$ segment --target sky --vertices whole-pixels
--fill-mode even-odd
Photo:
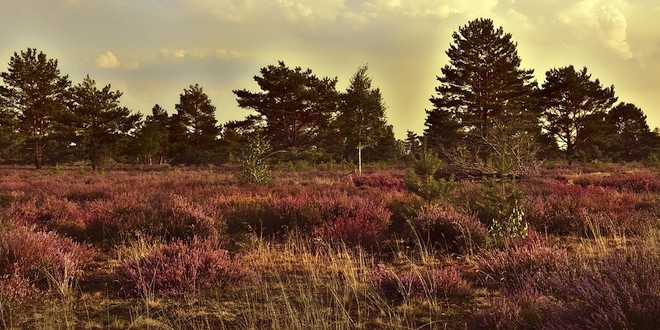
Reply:
[[[386,115],[398,138],[404,138],[407,130],[422,134],[426,115],[442,67],[449,62],[445,53],[452,41],[451,34],[475,18],[490,18],[514,37],[524,69],[534,69],[539,85],[543,83],[546,71],[570,65],[584,67],[605,86],[614,85],[619,101],[634,103],[646,113],[651,129],[660,125],[660,2],[656,0],[197,0],[0,0],[0,70],[5,72],[12,53],[34,48],[59,61],[59,69],[77,85],[87,74],[101,86],[111,84],[113,89],[122,91],[121,104],[146,115],[156,103],[172,113],[184,88],[199,83],[217,108],[218,123],[242,119],[251,112],[238,107],[232,89],[260,90],[253,78],[261,68],[282,60],[290,67],[310,68],[318,77],[338,77],[338,90],[345,90],[351,77],[359,67],[368,64],[374,87],[379,87],[387,107]]]

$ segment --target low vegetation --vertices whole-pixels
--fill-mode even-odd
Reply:
[[[408,329],[618,328],[647,329],[660,327],[660,292],[658,288],[660,269],[660,173],[657,169],[631,165],[589,166],[544,166],[537,175],[511,179],[453,179],[454,187],[431,199],[406,188],[406,173],[403,169],[366,170],[364,175],[351,178],[339,171],[276,171],[268,185],[240,184],[240,169],[195,169],[160,167],[89,172],[65,166],[49,172],[7,167],[0,170],[0,328],[294,329],[326,328],[345,329],[401,328]],[[498,229],[492,220],[507,225]]]

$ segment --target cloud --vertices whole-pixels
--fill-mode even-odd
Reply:
[[[172,50],[167,48],[165,48],[160,50],[160,54],[167,58],[179,59],[183,59],[188,55],[188,51],[181,49]]]
[[[120,69],[133,70],[138,69],[140,65],[139,62],[133,61],[125,63],[120,62],[118,58],[110,51],[106,51],[106,52],[100,55],[95,61],[97,67],[104,69]]]
[[[537,39],[553,39],[566,44],[588,46],[583,48],[599,48],[623,59],[631,59],[634,55],[629,42],[628,27],[630,12],[630,5],[624,0],[539,0],[535,1],[519,1],[501,2],[496,9],[496,13],[504,13],[503,17],[514,18],[516,23],[530,22],[525,24],[527,28],[520,31],[527,34],[531,28],[537,35]]]
[[[100,55],[95,61],[97,66],[101,68],[108,69],[114,69],[119,68],[121,63],[119,61],[115,55],[110,51],[106,51],[105,53]]]
[[[224,59],[239,59],[247,57],[248,56],[244,54],[237,51],[229,51],[222,49],[217,49],[214,53],[214,54],[217,58]]]
[[[188,58],[199,60],[214,58],[224,60],[231,60],[245,58],[247,57],[247,55],[238,51],[232,50],[226,50],[221,48],[215,49],[201,49],[189,50],[179,49],[173,50],[166,48],[160,50],[160,54],[164,57],[170,59],[180,60]]]
[[[627,21],[625,16],[620,9],[622,4],[617,4],[613,1],[602,0],[598,1],[586,1],[577,2],[573,8],[569,11],[560,16],[560,21],[565,24],[575,28],[576,32],[584,38],[589,38],[596,37],[599,41],[618,53],[622,58],[629,59],[633,56],[627,41]]]

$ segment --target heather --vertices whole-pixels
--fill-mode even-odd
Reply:
[[[0,328],[161,328],[176,329],[313,328],[364,329],[379,328],[426,329],[537,328],[655,328],[658,324],[658,218],[657,168],[617,167],[597,171],[562,166],[512,180],[498,177],[451,179],[453,187],[440,198],[427,199],[405,185],[406,170],[367,167],[363,176],[339,170],[276,171],[268,184],[242,183],[237,176],[238,168],[120,168],[94,173],[67,166],[56,172],[6,168],[0,170]]]

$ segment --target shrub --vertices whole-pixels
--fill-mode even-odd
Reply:
[[[406,186],[404,181],[401,177],[397,176],[390,172],[379,172],[353,177],[353,182],[356,187],[368,187],[380,189],[385,190],[394,190],[401,191],[405,190]]]
[[[218,238],[220,233],[224,232],[223,223],[219,212],[214,206],[209,204],[195,203],[181,196],[172,196],[165,208],[165,213],[160,221],[160,225],[162,226],[161,233],[153,233],[170,240],[190,239],[196,236],[208,238]],[[145,229],[149,228],[147,223]]]
[[[409,300],[414,298],[431,299],[441,299],[460,298],[469,295],[471,291],[471,285],[467,281],[463,279],[459,271],[452,267],[444,268],[426,268],[419,270],[409,270],[399,274],[380,265],[379,268],[372,273],[372,281],[390,301],[394,301]]]
[[[443,208],[432,207],[428,208],[423,208],[419,214],[409,222],[413,231],[410,235],[412,239],[418,238],[421,244],[447,250],[451,252],[462,253],[478,249],[485,246],[488,238],[488,232],[483,224],[473,216],[452,208]]]
[[[501,287],[510,289],[521,285],[530,280],[537,280],[539,276],[542,276],[550,272],[559,270],[569,266],[570,259],[566,250],[542,246],[516,246],[501,250],[497,250],[489,251],[477,259],[478,274],[483,285]]]
[[[246,184],[266,184],[270,182],[270,173],[266,159],[267,155],[270,151],[270,145],[266,139],[263,136],[257,135],[248,138],[247,144],[239,151],[238,160],[240,167],[240,171],[238,175],[239,182]]]
[[[22,303],[27,300],[35,294],[36,290],[32,284],[23,277],[11,274],[6,274],[0,278],[0,314],[3,308]]]
[[[629,191],[638,193],[651,192],[660,192],[660,175],[656,172],[648,170],[629,173],[614,173],[610,175],[583,175],[575,179],[574,183],[584,187],[591,186],[599,186],[611,188],[623,191]]]
[[[479,219],[488,226],[492,226],[494,222],[499,222],[508,227],[508,221],[513,213],[516,212],[516,207],[518,203],[523,197],[523,192],[518,186],[515,180],[499,179],[495,177],[489,178],[485,177],[477,191],[477,195],[471,206],[475,211]]]
[[[36,232],[31,228],[23,226],[0,231],[0,277],[5,279],[15,277],[23,278],[29,283],[43,289],[54,287],[63,295],[68,293],[80,276],[84,263],[91,259],[93,252],[89,247],[78,244],[70,239],[61,237],[53,232]]]
[[[435,178],[436,173],[444,164],[442,160],[433,152],[426,149],[425,146],[419,160],[414,160],[412,168],[408,169],[405,179],[406,188],[426,200],[429,205],[437,200],[443,199],[447,199],[456,186],[453,175],[448,179],[443,178],[439,179]]]
[[[504,297],[492,299],[488,307],[479,311],[472,316],[467,325],[467,329],[536,329],[543,328],[549,317],[558,307],[561,304],[553,298],[542,294],[530,285],[525,285],[521,288],[509,293]]]
[[[228,284],[233,283],[243,277],[244,273],[239,264],[233,261],[225,250],[216,249],[210,241],[194,239],[191,243],[187,244],[181,241],[174,242],[157,248],[148,255],[136,259],[123,261],[115,271],[123,287],[123,291],[129,295],[147,295],[151,292],[176,297],[181,296],[185,297],[197,294],[203,290],[218,287],[223,287]]]
[[[590,186],[584,187],[557,182],[552,182],[547,184],[527,186],[529,196],[524,203],[524,210],[530,224],[548,233],[564,235],[570,234],[589,237],[598,234],[606,235],[615,233],[638,234],[643,233],[650,226],[657,226],[657,220],[660,210],[657,206],[657,202],[647,199],[642,195],[625,191],[621,192],[596,186]]]
[[[643,247],[631,252],[616,251],[603,259],[587,260],[580,264],[575,263],[570,267],[546,271],[534,281],[529,280],[523,284],[522,289],[504,291],[504,297],[494,299],[489,307],[475,314],[468,324],[468,328],[479,329],[485,328],[512,329],[540,328],[547,329],[657,329],[660,325],[660,290],[657,284],[660,280],[660,257],[655,250]]]
[[[388,228],[391,222],[391,213],[387,209],[384,201],[351,197],[344,195],[343,196],[329,197],[319,200],[323,221],[320,225],[316,226],[314,230],[317,235],[324,239],[333,240],[339,240],[350,244],[373,245],[379,242],[383,239]]]
[[[237,195],[229,197],[225,196],[216,198],[212,201],[223,213],[223,217],[225,220],[228,234],[234,236],[247,233],[253,233],[262,236],[268,237],[279,236],[282,232],[283,226],[280,220],[274,213],[272,205],[272,198],[268,197],[250,196],[243,196]]]
[[[553,312],[546,328],[553,329],[602,329],[606,328],[623,329],[656,329],[660,328],[660,273],[660,255],[655,251],[643,250],[630,253],[618,251],[598,262],[550,275],[544,285],[546,291],[564,302],[563,307]]]

